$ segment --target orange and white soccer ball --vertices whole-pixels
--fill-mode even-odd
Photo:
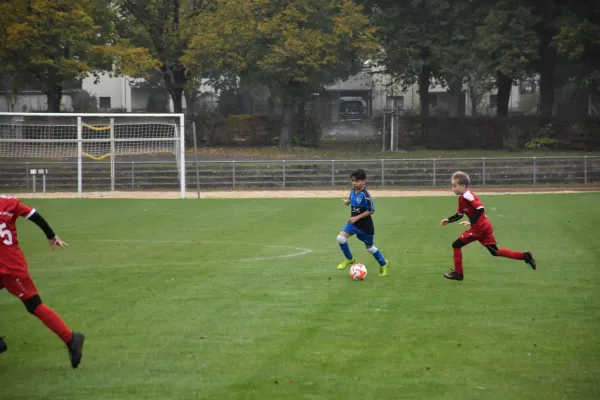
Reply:
[[[368,272],[366,266],[362,264],[356,264],[352,265],[349,271],[349,274],[352,280],[364,280],[367,276]]]

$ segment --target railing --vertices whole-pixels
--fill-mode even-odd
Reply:
[[[448,186],[451,174],[458,169],[470,174],[473,184],[479,186],[544,185],[574,185],[600,183],[600,156],[582,156],[574,157],[459,158],[441,159],[292,160],[220,161],[198,161],[200,189],[214,189],[336,187],[348,187],[350,172],[357,167],[367,170],[369,187],[423,188]],[[35,176],[30,174],[32,169],[48,169],[45,186],[48,191],[77,191],[77,162],[55,161],[24,161],[20,162],[0,162],[0,188],[4,191],[33,191]],[[178,190],[178,169],[174,161],[115,161],[115,190]],[[85,191],[110,191],[110,162],[85,161],[83,169],[83,185]],[[188,161],[186,165],[186,178],[188,190],[196,188],[195,161]],[[39,176],[36,183],[36,191],[43,191]]]

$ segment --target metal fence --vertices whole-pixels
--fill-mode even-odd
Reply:
[[[470,174],[473,184],[479,186],[544,185],[572,185],[600,183],[600,156],[581,156],[575,157],[458,158],[446,159],[381,159],[349,160],[278,160],[242,161],[202,161],[198,162],[200,189],[251,189],[348,187],[350,172],[358,167],[367,170],[369,187],[408,188],[448,187],[451,174],[458,169]],[[0,162],[0,188],[4,191],[77,191],[77,162],[55,161],[31,161],[27,162]],[[145,190],[178,190],[178,170],[174,161],[115,161],[115,191]],[[83,191],[110,191],[110,162],[85,161],[83,169]],[[197,184],[194,161],[188,161],[186,171],[187,187],[194,190]],[[32,169],[48,170],[45,178],[30,173]]]

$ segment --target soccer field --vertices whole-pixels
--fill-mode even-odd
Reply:
[[[481,195],[500,247],[533,251],[539,267],[534,273],[524,262],[491,257],[477,242],[464,248],[465,281],[456,283],[441,276],[453,266],[451,244],[462,230],[456,223],[440,229],[439,221],[456,212],[456,198],[375,198],[375,244],[390,262],[388,277],[378,278],[376,261],[354,237],[349,242],[356,258],[370,269],[368,279],[359,283],[335,268],[343,258],[335,238],[350,215],[339,199],[183,200],[22,200],[38,209],[71,248],[51,253],[41,230],[23,219],[18,224],[20,242],[43,300],[61,314],[70,327],[87,334],[82,366],[72,371],[64,345],[5,290],[0,293],[0,336],[4,336],[10,349],[0,356],[0,398],[5,399],[438,399],[600,399],[600,193],[579,194],[494,196]]]

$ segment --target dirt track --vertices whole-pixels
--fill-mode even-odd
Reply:
[[[201,191],[200,196],[205,199],[223,199],[228,198],[235,199],[264,198],[335,198],[347,196],[349,189],[325,190],[309,190],[250,190],[228,191]],[[524,194],[563,194],[600,191],[600,187],[564,187],[548,188],[531,187],[533,188],[482,188],[475,191],[479,194],[491,195]],[[149,191],[140,191],[138,192],[85,192],[82,197],[89,199],[107,198],[126,199],[179,199],[179,192]],[[449,189],[425,190],[399,190],[371,189],[370,193],[375,197],[420,197],[443,196],[455,196]],[[47,198],[51,199],[68,198],[77,198],[77,193],[71,192],[55,192],[51,193],[12,193],[15,197],[28,198]],[[185,198],[197,198],[196,191],[188,190]]]

